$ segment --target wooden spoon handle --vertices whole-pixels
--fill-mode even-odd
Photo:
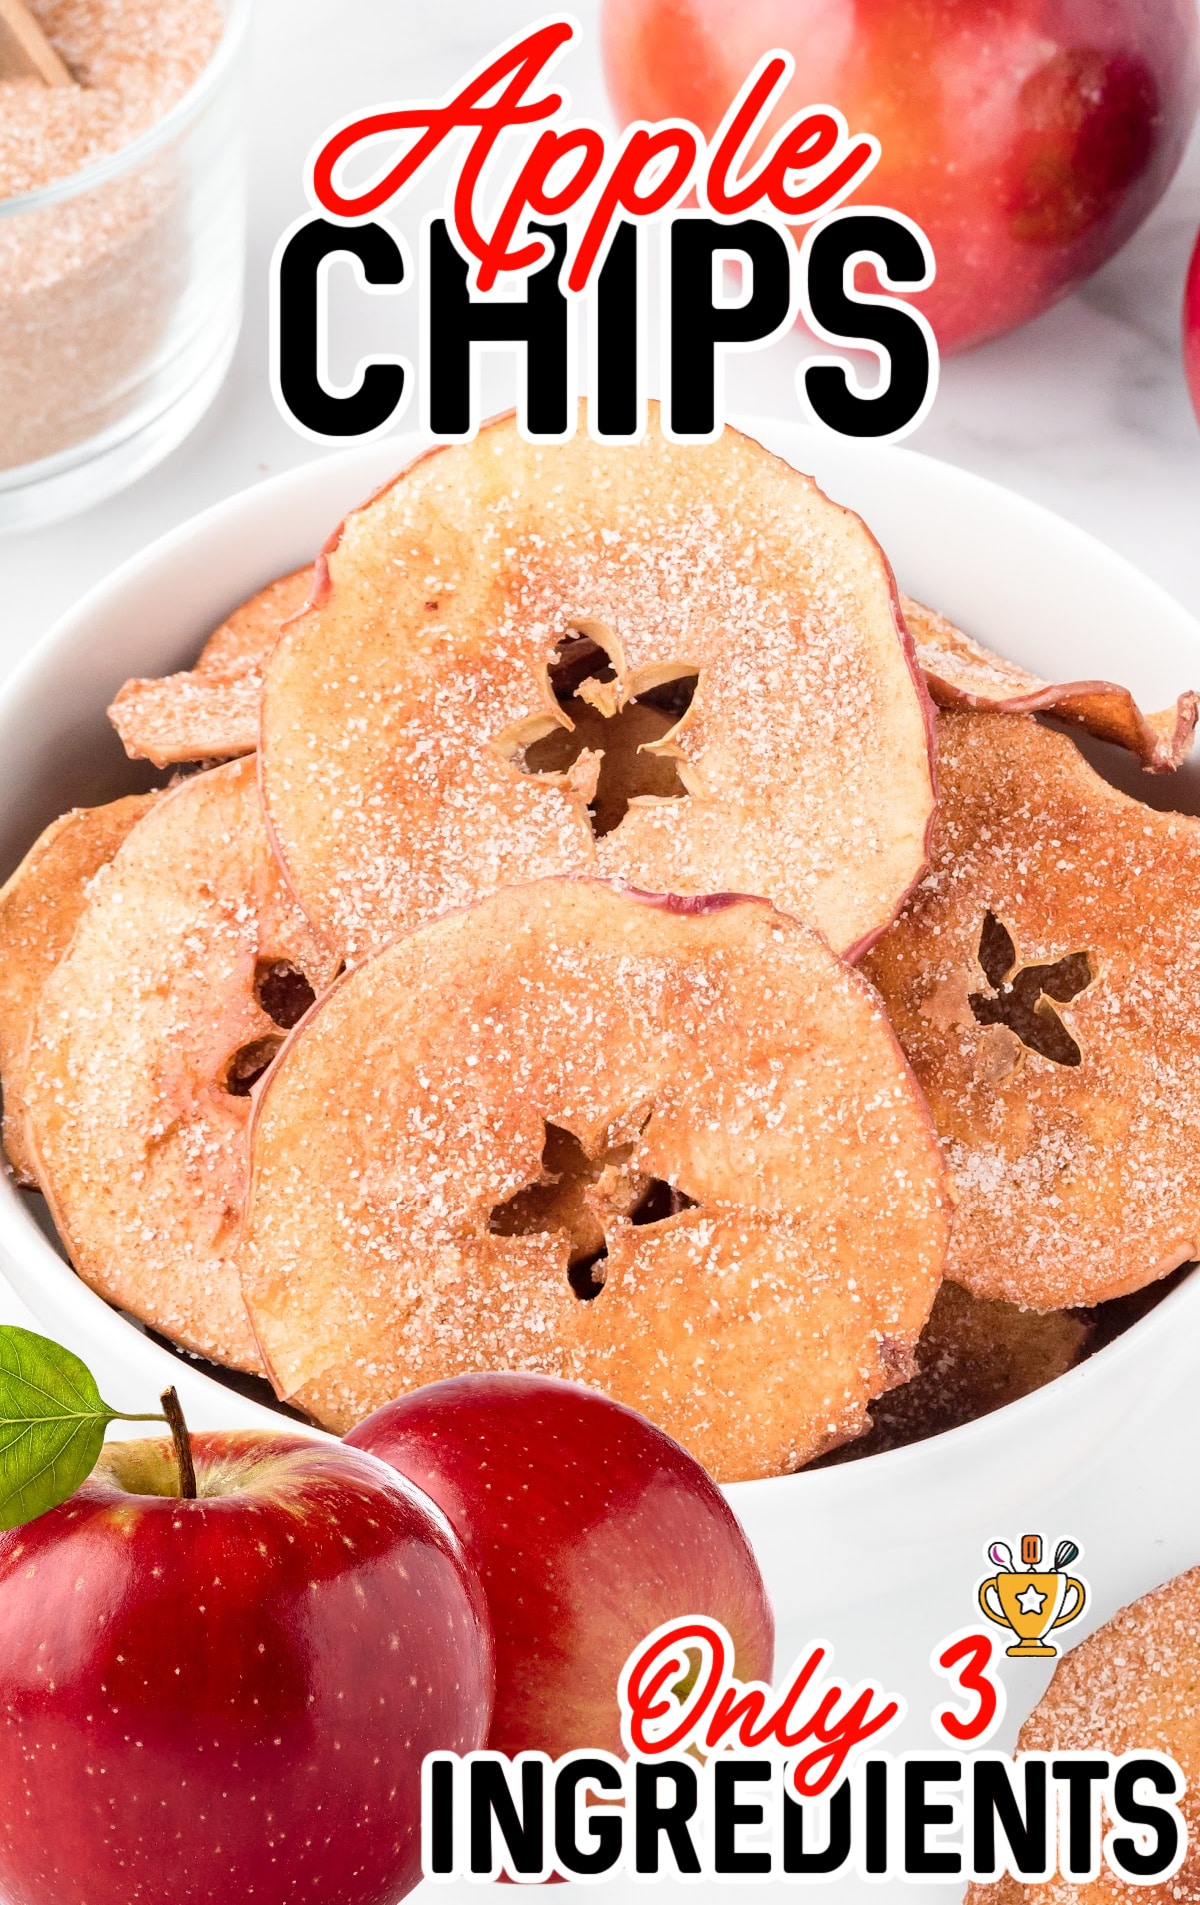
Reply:
[[[17,50],[20,67],[52,86],[72,86],[76,84],[74,76],[51,43],[25,0],[0,0],[0,21]],[[3,76],[5,49],[0,45],[0,76]]]

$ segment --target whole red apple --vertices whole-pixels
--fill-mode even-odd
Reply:
[[[903,211],[925,229],[937,258],[937,280],[914,300],[930,316],[943,351],[962,349],[1012,329],[1059,300],[1117,250],[1160,197],[1181,156],[1198,98],[1198,26],[1195,0],[604,0],[603,49],[610,90],[620,117],[631,119],[684,115],[710,135],[759,56],[777,46],[792,51],[797,68],[779,119],[808,103],[840,107],[853,132],[873,132],[882,144],[882,159],[855,197]]]
[[[1185,369],[1194,408],[1200,421],[1200,236],[1198,236],[1191,260],[1186,283],[1183,319],[1183,344]]]
[[[289,1905],[390,1905],[419,1879],[420,1760],[432,1748],[467,1750],[482,1744],[490,1714],[494,1662],[482,1593],[450,1529],[420,1494],[370,1457],[298,1435],[204,1434],[193,1439],[198,1499],[182,1500],[172,1443],[136,1440],[108,1446],[94,1475],[65,1504],[0,1538],[0,1894],[8,1905]]]
[[[676,1442],[640,1415],[589,1388],[537,1375],[483,1374],[435,1382],[375,1412],[347,1440],[387,1460],[434,1498],[458,1532],[485,1588],[496,1645],[496,1701],[488,1746],[509,1753],[539,1748],[553,1757],[580,1747],[622,1752],[617,1691],[619,1672],[636,1643],[670,1617],[696,1613],[720,1618],[735,1642],[737,1675],[771,1680],[774,1620],[761,1576],[741,1526],[706,1471]]]

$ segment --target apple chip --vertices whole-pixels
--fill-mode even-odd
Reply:
[[[50,823],[0,890],[0,1070],[4,1096],[3,1145],[16,1181],[28,1189],[37,1185],[34,1170],[25,1145],[22,1083],[30,1029],[41,988],[69,943],[86,902],[91,878],[111,859],[132,827],[148,811],[155,795],[132,795],[96,809],[75,809]]]
[[[984,1416],[1046,1385],[1073,1366],[1085,1353],[1091,1332],[1090,1323],[1072,1312],[1035,1313],[1005,1302],[977,1298],[953,1282],[943,1282],[916,1350],[916,1374],[869,1405],[870,1429],[858,1440],[824,1459],[826,1464],[840,1463],[924,1440]]]
[[[1067,737],[1023,716],[958,712],[939,716],[941,803],[930,872],[896,925],[865,962],[928,1099],[958,1193],[947,1274],[977,1294],[1044,1310],[1092,1304],[1139,1289],[1200,1253],[1200,823],[1190,817],[1153,811],[1103,782]]]
[[[194,670],[159,679],[130,680],[122,687],[108,711],[129,757],[149,759],[157,768],[176,763],[220,761],[256,751],[263,678],[259,669],[232,675],[210,675]]]
[[[1081,681],[1053,685],[985,649],[944,617],[908,597],[902,597],[903,612],[934,702],[943,708],[963,707],[985,711],[1051,714],[1133,754],[1148,772],[1167,772],[1178,768],[1193,748],[1199,699],[1193,690],[1182,693],[1172,708],[1145,716],[1128,690],[1104,681]]]
[[[237,1231],[247,1172],[248,1096],[285,1034],[332,976],[332,964],[290,899],[271,856],[257,798],[253,758],[190,778],[160,797],[95,880],[71,944],[45,984],[36,1013],[26,1072],[27,1140],[60,1234],[80,1275],[100,1293],[184,1346],[221,1362],[254,1369],[259,1361],[240,1293],[236,1265]]]
[[[539,876],[600,873],[651,892],[759,894],[819,926],[838,950],[861,949],[889,923],[924,866],[934,797],[925,699],[886,560],[860,520],[760,446],[731,429],[710,445],[670,444],[653,420],[640,444],[602,447],[585,434],[553,447],[525,442],[511,418],[489,425],[472,442],[432,451],[346,521],[317,565],[313,607],[289,625],[268,664],[263,710],[263,790],[270,824],[298,898],[320,931],[353,962],[440,912]]]
[[[146,758],[158,766],[233,758],[257,749],[263,670],[283,622],[303,608],[311,584],[312,568],[304,568],[274,581],[243,604],[211,635],[193,669],[162,678],[130,679],[120,690],[107,712],[131,758]]]
[[[270,582],[237,608],[209,637],[196,663],[197,671],[206,674],[231,674],[264,666],[278,637],[281,624],[302,610],[308,599],[314,575],[310,564]]]
[[[862,1428],[866,1401],[905,1376],[941,1274],[947,1221],[941,1161],[925,1108],[870,987],[810,929],[757,900],[660,901],[594,881],[556,879],[508,890],[429,924],[348,973],[285,1047],[255,1108],[243,1271],[246,1301],[277,1392],[341,1431],[391,1397],[443,1377],[476,1370],[526,1370],[583,1381],[650,1416],[724,1481],[785,1472]]]
[[[1195,1693],[1200,1676],[1200,1568],[1194,1568],[1132,1602],[1060,1659],[1048,1689],[1020,1730],[1016,1751],[1035,1754],[1160,1753],[1173,1759],[1183,1774],[1185,1789],[1179,1803],[1189,1843],[1181,1866],[1169,1880],[1150,1886],[1125,1882],[1103,1864],[1096,1879],[1075,1881],[1059,1877],[1043,1882],[1021,1881],[1008,1876],[993,1884],[977,1882],[968,1887],[967,1905],[1127,1905],[1138,1897],[1157,1905],[1184,1905],[1200,1897],[1200,1710]]]

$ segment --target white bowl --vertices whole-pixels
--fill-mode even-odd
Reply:
[[[1009,1408],[923,1444],[834,1469],[735,1486],[730,1493],[768,1573],[785,1636],[801,1630],[878,1634],[881,1608],[906,1582],[926,1610],[915,1628],[909,1614],[888,1619],[889,1646],[897,1662],[914,1646],[925,1665],[933,1638],[973,1617],[962,1583],[974,1580],[986,1540],[1045,1525],[1057,1499],[1097,1517],[1092,1546],[1107,1541],[1110,1479],[1160,1445],[1166,1410],[1190,1404],[1191,1338],[1200,1332],[1199,1276],[1185,1282],[1132,1330],[1065,1377]],[[68,806],[107,800],[138,782],[102,712],[122,679],[187,666],[215,622],[262,581],[309,560],[342,514],[422,447],[417,438],[396,438],[306,466],[218,505],[126,564],[58,623],[0,693],[0,869],[9,870],[45,823]],[[857,447],[779,423],[751,420],[746,427],[863,514],[889,554],[903,587],[948,613],[984,640],[1052,679],[1105,676],[1128,683],[1152,709],[1200,679],[1200,628],[1162,591],[1108,550],[1047,512],[976,477],[905,450]],[[46,1332],[70,1344],[90,1361],[110,1402],[142,1409],[166,1382],[176,1380],[197,1426],[230,1426],[279,1418],[156,1346],[78,1280],[35,1220],[29,1203],[6,1180],[0,1187],[0,1268]],[[1132,1593],[1171,1570],[1156,1559],[1124,1570]],[[1186,770],[1165,792],[1197,807],[1195,776]],[[1178,1541],[1200,1558],[1200,1526],[1179,1518]],[[1133,771],[1130,784],[1161,799],[1165,784]],[[857,1671],[884,1672],[877,1651]]]

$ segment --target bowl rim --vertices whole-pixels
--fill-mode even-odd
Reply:
[[[1185,1277],[1146,1316],[1052,1382],[974,1420],[906,1445],[836,1465],[727,1484],[734,1497],[761,1514],[771,1493],[802,1483],[813,1506],[852,1500],[884,1479],[907,1487],[917,1461],[923,1489],[946,1487],[948,1472],[1001,1452],[1006,1445],[1038,1436],[1043,1416],[1083,1415],[1082,1404],[1109,1391],[1115,1408],[1128,1400],[1129,1364],[1158,1368],[1188,1334],[1183,1315],[1200,1306],[1200,1275]],[[0,684],[0,732],[47,662],[63,648],[84,640],[90,623],[125,592],[170,567],[193,546],[218,537],[248,509],[274,510],[281,520],[290,496],[346,487],[365,497],[376,487],[379,468],[402,469],[428,442],[414,430],[378,441],[309,460],[214,502],[127,558],[56,619]],[[131,1320],[91,1289],[43,1232],[24,1196],[7,1177],[0,1190],[0,1275],[36,1315],[39,1290],[51,1298],[50,1307],[78,1312],[81,1334],[100,1339],[122,1362],[147,1357],[157,1372],[185,1370],[191,1389],[215,1390],[249,1420],[278,1425],[280,1418],[269,1406],[247,1401],[220,1379],[153,1341]],[[998,497],[1021,508],[1072,544],[1080,557],[1096,550],[1128,573],[1148,601],[1155,598],[1176,617],[1185,613],[1167,590],[1087,532],[1019,493],[906,446],[873,447],[896,469],[933,465],[985,507]],[[782,437],[815,447],[821,433],[776,417],[744,415],[730,421],[777,450]],[[1200,625],[1186,615],[1186,624],[1200,660]],[[26,1274],[12,1277],[7,1264],[15,1256]],[[362,469],[360,489],[348,479]]]

